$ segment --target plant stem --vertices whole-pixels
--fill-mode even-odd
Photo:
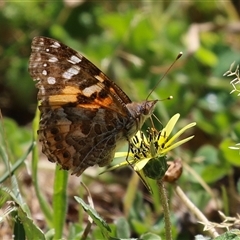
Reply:
[[[168,199],[164,183],[162,179],[158,179],[157,181],[158,189],[159,187],[160,197],[163,209],[165,224],[165,231],[166,239],[168,240],[172,240],[171,224],[170,219],[170,214],[169,210]]]
[[[209,233],[214,239],[219,236],[219,235],[216,230],[212,227],[208,227],[210,226],[210,224],[208,220],[205,216],[190,200],[185,194],[179,186],[175,183],[173,184],[172,184],[174,188],[176,193],[181,199],[187,207],[197,218],[201,223],[205,225],[205,231],[208,231]]]

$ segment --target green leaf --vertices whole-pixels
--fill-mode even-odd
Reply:
[[[12,202],[11,201],[12,205],[9,205],[9,210],[4,214],[5,216],[0,220],[2,220],[11,213],[13,213],[13,215],[12,215],[16,220],[16,224],[14,227],[14,232],[20,237],[15,239],[26,239],[22,237],[25,233],[27,239],[45,239],[43,232],[34,224],[33,220],[30,215],[30,211],[29,211],[28,207],[24,201],[20,192],[17,185],[15,175],[12,176],[13,180],[14,179],[13,182],[13,190],[10,189],[6,187],[1,187],[1,196],[4,196],[5,199],[10,198],[8,199],[13,199],[14,203]]]
[[[209,165],[204,168],[201,174],[201,176],[206,182],[207,183],[213,183],[220,179],[226,175],[230,172],[231,172],[231,168],[230,164],[222,163],[224,164],[213,165]]]
[[[109,13],[103,18],[99,18],[99,20],[98,20],[101,26],[109,28],[112,32],[114,37],[117,38],[123,37],[126,33],[126,30],[130,24],[130,22],[132,18],[133,17],[131,13],[128,13],[124,15],[124,17],[117,13]]]
[[[140,236],[142,237],[139,239],[144,240],[159,240],[163,239],[159,236],[153,233],[146,233]]]
[[[28,130],[24,128],[18,126],[18,124],[13,120],[9,118],[4,118],[3,124],[3,126],[1,121],[1,134],[5,142],[7,140],[9,150],[14,157],[18,158],[22,156],[24,147],[31,142],[31,132]],[[5,143],[1,143],[1,145],[6,143],[4,142]]]
[[[116,223],[117,227],[117,236],[121,238],[129,238],[130,236],[130,227],[126,219],[122,217],[118,219]]]
[[[240,240],[240,231],[236,229],[233,229],[233,230],[226,232],[220,236],[214,239],[217,240]]]
[[[15,216],[14,217],[15,221],[13,235],[14,233],[14,237],[17,239],[26,239],[25,231],[23,227],[23,225],[21,221],[17,215]]]
[[[68,238],[66,239],[77,240],[81,239],[82,234],[84,229],[83,228],[82,224],[76,223],[70,223],[69,226],[69,231]]]
[[[218,180],[227,174],[231,171],[231,167],[229,163],[228,163],[222,159],[220,159],[219,154],[216,148],[210,145],[204,145],[197,151],[196,156],[200,157],[200,158],[204,159],[203,163],[195,165],[194,169],[195,169],[207,183],[212,183]]]
[[[210,145],[204,145],[200,148],[199,148],[196,154],[196,156],[204,158],[204,162],[206,162],[208,164],[216,164],[220,161],[217,160],[219,159],[218,156],[218,152],[216,148]]]
[[[45,238],[44,233],[36,226],[31,218],[25,213],[21,207],[19,207],[18,210],[18,215],[23,227],[25,231],[26,237],[26,239],[39,239],[44,240]]]
[[[80,203],[83,208],[85,212],[87,212],[89,216],[93,219],[94,223],[100,228],[104,237],[109,238],[109,234],[111,231],[111,229],[105,221],[105,220],[102,219],[96,211],[96,210],[91,207],[91,206],[87,204],[79,197],[76,196],[74,197],[78,203]]]
[[[235,144],[232,140],[228,139],[226,139],[222,141],[220,145],[220,149],[223,155],[227,162],[228,162],[235,166],[240,166],[240,154],[239,150],[235,150],[228,148],[230,147],[235,145]]]
[[[213,53],[214,52],[206,48],[200,47],[196,53],[195,56],[199,61],[208,66],[213,67],[217,64],[218,60],[217,56]]]
[[[0,183],[2,183],[10,176],[15,172],[13,171],[16,171],[26,159],[29,154],[32,150],[35,144],[35,142],[32,142],[32,143],[29,148],[24,155],[17,160],[11,167],[10,171],[5,171],[4,174],[1,175],[0,179]],[[7,160],[6,156],[4,152],[5,151],[4,149],[0,147],[0,156],[3,156],[3,159]]]
[[[139,221],[135,219],[131,220],[131,225],[132,225],[135,232],[139,234],[143,234],[149,230],[149,225],[145,222]]]

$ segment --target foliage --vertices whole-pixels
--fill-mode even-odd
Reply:
[[[154,99],[165,99],[172,95],[172,100],[158,102],[155,114],[161,122],[155,121],[156,128],[161,129],[175,113],[180,113],[179,129],[191,122],[196,122],[198,127],[189,135],[195,135],[194,139],[172,153],[172,157],[182,157],[184,164],[184,172],[178,183],[202,212],[210,202],[214,202],[217,210],[221,209],[226,215],[235,216],[238,204],[239,184],[239,152],[228,148],[239,141],[239,100],[236,93],[230,94],[232,88],[229,79],[222,77],[233,61],[239,64],[239,33],[235,30],[233,22],[238,17],[230,1],[209,2],[201,1],[101,1],[97,2],[87,1],[71,2],[67,0],[63,2],[45,2],[33,1],[28,3],[19,1],[0,3],[1,34],[0,85],[0,106],[3,116],[0,125],[1,143],[0,147],[1,183],[1,223],[5,223],[6,215],[11,220],[9,237],[14,233],[14,227],[20,226],[29,240],[34,232],[39,239],[50,239],[54,236],[76,239],[80,238],[85,230],[86,218],[72,196],[77,195],[84,199],[86,192],[80,187],[76,189],[66,184],[74,177],[67,177],[67,173],[57,169],[55,175],[55,185],[50,184],[50,175],[54,176],[53,171],[45,166],[46,158],[42,162],[35,144],[37,124],[34,125],[34,141],[28,125],[35,114],[36,102],[36,90],[27,70],[31,41],[34,36],[41,35],[55,38],[81,52],[115,81],[134,101],[144,100],[157,83],[158,85],[150,97]],[[117,224],[109,224],[112,238],[134,238],[149,239],[164,238],[162,209],[159,203],[159,195],[155,185],[150,186],[154,192],[153,197],[138,188],[138,180],[135,175],[126,177],[127,171],[108,173],[98,176],[99,170],[92,175],[91,170],[87,170],[82,179],[93,193],[95,189],[94,184],[107,187],[93,199],[96,209],[110,203],[115,207],[106,207],[102,218],[113,216],[109,222],[116,220]],[[182,206],[172,193],[173,188],[168,186],[173,225],[172,230],[174,239],[191,239],[198,234],[206,235],[202,226],[195,222],[194,228],[186,227],[192,224],[183,217],[189,212],[182,213],[178,208]],[[122,186],[125,190],[120,198],[123,206],[119,207],[114,201],[115,191],[109,202],[105,199],[114,183]],[[102,237],[101,227],[92,225],[92,232],[85,239],[98,239]],[[162,81],[158,84],[159,80],[174,60],[181,50],[184,54]],[[69,218],[70,210],[79,209],[77,220]],[[30,169],[28,153],[34,146],[32,164]],[[42,177],[45,172],[49,173],[44,186]],[[36,219],[40,211],[42,221]],[[119,217],[120,210],[124,211]],[[4,233],[0,231],[2,239]],[[38,214],[34,211],[39,208]],[[52,190],[49,195],[48,188]]]

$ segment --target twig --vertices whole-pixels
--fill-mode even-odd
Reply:
[[[188,208],[197,218],[197,219],[205,225],[208,226],[210,225],[210,223],[206,217],[204,215],[190,200],[185,194],[179,186],[175,183],[173,183],[173,186],[177,195],[178,195]],[[218,232],[213,228],[207,228],[206,230],[208,231],[211,236],[211,237],[215,238],[219,236]]]

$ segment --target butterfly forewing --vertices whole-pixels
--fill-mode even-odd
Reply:
[[[63,169],[71,169],[74,174],[80,175],[87,167],[95,165],[104,166],[108,164],[112,161],[117,146],[131,137],[141,126],[145,120],[153,111],[156,101],[150,101],[139,103],[132,103],[128,96],[112,81],[93,64],[79,53],[65,45],[53,39],[42,37],[34,37],[32,44],[32,53],[30,57],[29,68],[29,72],[33,79],[38,81],[36,85],[39,90],[38,94],[38,98],[41,102],[40,108],[41,116],[39,132],[39,138],[43,146],[43,153],[47,156],[50,161],[59,163]]]

